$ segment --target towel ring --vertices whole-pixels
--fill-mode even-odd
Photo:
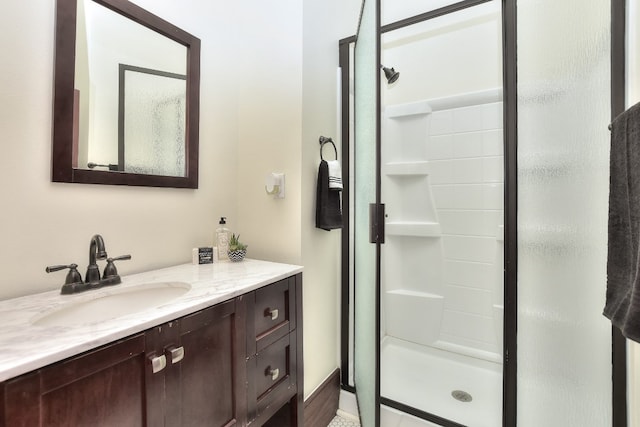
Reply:
[[[335,158],[337,161],[338,157],[337,149],[335,144],[329,136],[329,138],[322,136],[321,135],[319,139],[320,147],[320,152],[321,160],[324,160],[323,155],[323,148],[325,144],[329,143],[333,146],[335,154]]]

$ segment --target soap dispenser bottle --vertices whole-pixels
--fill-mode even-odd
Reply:
[[[221,217],[219,222],[219,226],[216,230],[216,239],[215,239],[218,252],[218,260],[228,260],[229,238],[229,230],[226,226],[226,217]]]

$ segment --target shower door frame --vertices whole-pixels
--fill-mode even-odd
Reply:
[[[503,386],[502,426],[515,426],[517,418],[517,263],[517,81],[516,54],[516,0],[501,0],[502,16],[502,38],[504,165],[505,178],[504,187],[504,269]],[[351,256],[350,245],[351,229],[349,221],[345,221],[342,236],[342,254],[341,355],[341,388],[354,393],[355,389],[350,383],[349,365],[351,342],[349,334],[349,326],[352,319],[350,311],[350,270]],[[341,69],[341,122],[343,175],[349,178],[351,157],[349,84],[350,68],[350,45],[356,41],[356,36],[339,40],[339,65]],[[453,4],[389,24],[378,26],[378,40],[384,33],[485,3],[492,0],[464,0]],[[378,408],[382,404],[446,427],[462,427],[458,423],[381,396],[378,386],[376,402]],[[381,124],[378,116],[376,133],[377,137],[376,148],[377,152],[376,171],[379,193],[380,171]],[[343,216],[350,219],[350,196],[349,179],[345,179],[343,193]],[[380,376],[380,341],[378,324],[376,351],[376,376]],[[376,114],[380,115],[381,88],[378,84],[376,97],[378,105]],[[376,291],[380,291],[380,274],[376,278]],[[376,299],[378,318],[380,311],[380,295]],[[381,57],[380,45],[378,44],[377,58]],[[385,230],[378,230],[379,235]]]
[[[611,120],[621,113],[626,109],[626,24],[627,0],[611,0]],[[627,346],[626,339],[618,328],[612,326],[612,427],[627,427],[629,418],[627,402],[628,397],[627,384]]]
[[[505,309],[503,384],[503,426],[516,426],[517,416],[517,234],[517,90],[516,35],[517,19],[516,0],[502,0],[503,28],[503,64],[505,155]],[[623,112],[626,106],[626,0],[611,0],[611,119]],[[627,360],[626,341],[618,329],[612,327],[612,427],[624,427],[628,426],[627,383]],[[350,350],[349,325],[351,320],[349,308],[350,304],[350,223],[346,221],[342,236],[342,296],[341,319],[342,323],[341,346],[341,389],[353,392],[354,388],[349,384],[349,366]],[[339,41],[339,62],[341,69],[341,99],[342,121],[341,125],[343,166],[345,176],[349,176],[350,143],[350,105],[349,100],[350,44],[355,42],[355,35]],[[343,206],[344,216],[349,217],[349,182],[345,180]],[[378,38],[389,27],[379,28]],[[405,411],[429,420],[415,411]],[[378,404],[385,402],[377,396]]]

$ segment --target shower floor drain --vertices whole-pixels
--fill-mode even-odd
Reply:
[[[472,396],[468,393],[464,391],[460,390],[455,390],[451,392],[452,397],[457,400],[463,402],[471,402],[472,400]]]

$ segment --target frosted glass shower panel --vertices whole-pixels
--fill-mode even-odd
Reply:
[[[606,277],[608,192],[609,178],[608,164],[610,105],[610,2],[597,0],[537,1],[518,1],[518,310],[518,427],[536,427],[545,425],[597,427],[612,425],[611,325],[601,313],[604,306]]]
[[[159,71],[121,65],[121,84],[123,88],[120,101],[120,124],[123,128],[119,143],[119,152],[124,155],[124,168],[125,172],[184,177],[186,170],[185,151],[186,121],[186,76],[164,73]]]
[[[358,36],[355,45],[355,157],[357,163],[355,167],[355,181],[357,190],[355,194],[355,233],[354,238],[355,274],[354,353],[355,383],[361,426],[366,427],[375,427],[379,425],[377,396],[379,380],[377,369],[377,357],[379,345],[377,341],[378,332],[376,326],[378,297],[377,292],[376,246],[369,242],[369,204],[376,203],[376,178],[377,110],[376,91],[378,68],[375,53],[378,45],[377,34],[377,16],[378,12],[376,0],[364,0]]]

